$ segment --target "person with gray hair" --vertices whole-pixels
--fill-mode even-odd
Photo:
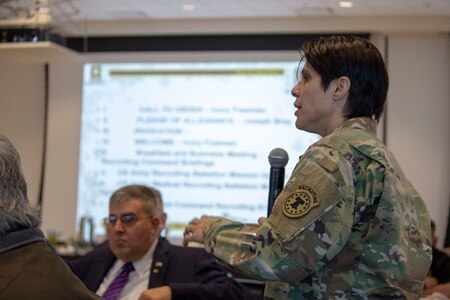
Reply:
[[[25,228],[37,228],[40,224],[40,222],[37,210],[32,208],[29,204],[27,196],[27,188],[21,167],[19,154],[9,140],[0,134],[0,182],[1,186],[0,193],[0,236],[4,236],[9,233]]]
[[[28,199],[26,182],[22,170],[19,154],[13,145],[4,135],[0,134],[0,266],[0,299],[100,299],[98,296],[88,290],[79,279],[75,277],[59,256],[47,246],[46,240],[42,231],[38,228],[40,224],[40,219],[37,209],[31,207]]]

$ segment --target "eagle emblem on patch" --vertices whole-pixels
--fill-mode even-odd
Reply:
[[[283,213],[288,217],[295,218],[300,217],[305,215],[314,207],[319,206],[320,202],[319,196],[315,189],[309,186],[305,185],[300,185],[295,191],[288,196],[283,206]]]

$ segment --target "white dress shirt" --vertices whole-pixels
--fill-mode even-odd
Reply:
[[[144,256],[140,259],[136,261],[132,262],[134,267],[134,271],[130,272],[129,275],[128,281],[122,290],[117,300],[134,300],[138,299],[142,292],[148,289],[148,284],[150,276],[150,270],[152,263],[154,251],[157,245],[158,239],[155,239],[155,241]],[[105,276],[96,293],[101,296],[103,295],[107,288],[120,272],[125,262],[121,260],[117,259],[116,261],[110,269],[106,276]]]

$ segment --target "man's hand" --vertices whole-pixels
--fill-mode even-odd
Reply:
[[[437,279],[438,278],[436,278],[432,276],[428,276],[425,278],[424,287],[425,288],[431,288],[435,286],[439,283]]]
[[[207,216],[203,216],[199,219],[200,218],[195,218],[189,222],[189,223],[186,227],[184,232],[184,236],[183,245],[187,246],[189,242],[195,242],[202,243],[204,242],[203,235],[203,226],[208,219],[208,217]]]
[[[168,286],[162,286],[160,287],[152,288],[145,291],[140,295],[139,300],[170,300],[172,299],[171,288]]]
[[[438,297],[439,294],[445,295],[448,299],[450,296],[450,282],[448,283],[446,283],[438,284],[430,288],[425,288],[423,291],[422,296],[425,297],[425,296],[437,294]],[[436,298],[437,300],[438,298],[436,297]]]

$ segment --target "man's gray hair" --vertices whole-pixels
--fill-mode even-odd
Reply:
[[[147,186],[141,185],[129,185],[121,188],[114,192],[110,198],[110,204],[113,204],[121,202],[125,202],[131,199],[137,199],[143,202],[144,206],[145,213],[151,216],[153,215],[157,215],[159,216],[163,214],[163,207],[162,202],[161,195],[159,191],[153,188]]]
[[[4,135],[0,134],[0,236],[6,235],[7,233],[29,228],[37,228],[40,224],[40,219],[37,210],[30,206],[27,194],[27,188],[25,179],[23,175],[20,158],[19,154],[13,145]]]

